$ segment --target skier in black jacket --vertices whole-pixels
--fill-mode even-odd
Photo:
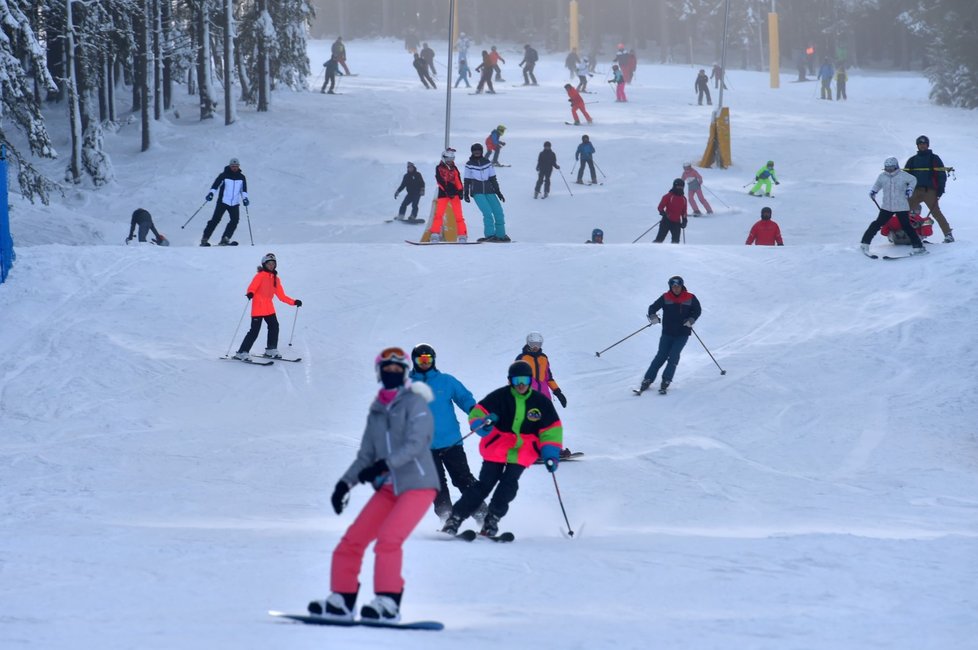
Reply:
[[[533,73],[535,65],[539,58],[538,53],[535,49],[528,44],[524,45],[524,55],[523,59],[518,65],[523,68],[524,86],[529,85],[537,86],[538,84],[536,77]]]
[[[694,323],[701,316],[701,306],[696,296],[687,290],[682,276],[674,276],[668,279],[669,290],[649,306],[647,316],[650,324],[662,323],[662,330],[657,353],[646,372],[639,389],[639,393],[650,387],[662,365],[667,364],[662,376],[660,392],[665,392],[672,380],[678,364],[682,350],[688,341]],[[661,320],[657,313],[661,308],[663,314]]]
[[[215,180],[206,197],[206,201],[211,201],[217,191],[218,201],[213,215],[206,225],[201,242],[201,246],[210,246],[209,240],[225,212],[229,213],[230,220],[224,231],[219,245],[238,245],[231,239],[239,221],[239,203],[247,207],[249,203],[246,178],[240,170],[240,164],[238,158],[232,158],[222,172]]]
[[[541,187],[543,187],[543,198],[548,198],[550,191],[552,170],[555,168],[559,170],[560,168],[556,161],[556,157],[551,148],[551,144],[548,140],[543,143],[544,148],[539,154],[536,169],[538,172],[538,177],[535,188],[534,197],[535,199],[539,197]]]
[[[940,157],[929,148],[929,138],[924,134],[915,139],[918,150],[916,154],[907,160],[904,170],[916,177],[917,184],[909,200],[911,214],[920,214],[920,207],[921,201],[928,207],[932,215],[939,225],[944,235],[944,243],[952,243],[954,239],[951,228],[939,205],[939,198],[944,194],[947,178],[947,171],[952,168],[946,167]]]
[[[324,82],[320,93],[329,94],[334,94],[336,75],[344,76],[339,71],[339,60],[333,55],[324,65]],[[329,88],[327,91],[327,84]]]
[[[415,166],[412,162],[407,162],[407,171],[404,175],[401,183],[394,193],[394,198],[397,199],[400,191],[406,191],[406,195],[399,209],[396,219],[400,220],[404,220],[407,207],[410,203],[412,207],[411,220],[417,219],[418,214],[420,197],[424,195],[425,191],[425,184],[422,176],[417,170]]]

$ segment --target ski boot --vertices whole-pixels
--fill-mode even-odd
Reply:
[[[209,247],[212,245],[208,242],[207,238],[202,238],[200,245],[202,247]]]
[[[955,240],[953,236],[952,232],[948,232],[945,236],[943,242],[943,243],[947,244],[948,243],[953,243]]]
[[[457,237],[457,242],[460,243],[467,243],[467,237],[466,235],[462,235]]]
[[[499,517],[491,512],[488,512],[485,517],[480,534],[481,536],[494,537],[498,535],[498,529]]]
[[[667,381],[662,381],[662,382],[659,389],[660,393],[665,393],[668,389],[669,386],[671,382]]]
[[[488,514],[488,506],[483,501],[472,515],[473,519],[479,524],[482,525],[484,522]]]
[[[533,199],[538,199],[540,194],[540,192],[535,190]]]
[[[369,621],[375,621],[387,623],[396,623],[400,621],[399,604],[401,597],[401,593],[386,593],[382,594],[377,594],[371,602],[361,608],[360,614],[362,619]]]
[[[246,351],[237,351],[233,356],[234,359],[242,360],[245,361],[249,360],[249,353]]]
[[[266,349],[263,355],[264,357],[274,359],[281,359],[282,357],[278,349],[272,348],[266,348]]]
[[[431,233],[429,241],[432,243],[437,243],[442,241],[442,238],[441,234],[437,233]]]
[[[912,248],[910,254],[911,256],[918,255],[924,255],[930,253],[922,246],[920,247],[916,247]]]
[[[462,522],[462,518],[452,514],[446,520],[441,532],[446,533],[453,536],[458,534],[458,529]]]
[[[648,389],[651,385],[652,384],[652,380],[650,380],[646,378],[647,379],[643,379],[640,385],[640,389],[639,390],[643,392]]]

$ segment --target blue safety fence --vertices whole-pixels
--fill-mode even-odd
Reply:
[[[6,145],[0,145],[0,285],[5,281],[16,257],[14,250],[9,224],[7,169]]]

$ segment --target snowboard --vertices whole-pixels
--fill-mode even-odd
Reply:
[[[351,621],[338,621],[326,617],[307,614],[294,614],[270,610],[269,615],[274,617],[281,618],[312,625],[350,627],[357,627],[355,626],[400,629],[423,630],[439,631],[444,629],[444,624],[437,621],[420,621],[391,623],[387,622],[358,619]]]
[[[482,243],[484,242],[472,241],[463,242],[453,241],[426,242],[407,240],[403,240],[408,244],[420,246],[428,246],[451,245],[473,245]]]
[[[593,122],[591,123],[576,123],[566,122],[565,120],[564,124],[566,125],[573,126],[593,126]]]
[[[386,223],[398,222],[411,225],[422,224],[427,220],[421,219],[394,219],[389,219],[385,220],[385,224]]]

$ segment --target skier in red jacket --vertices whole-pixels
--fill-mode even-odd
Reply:
[[[777,223],[772,220],[772,211],[770,207],[764,207],[761,211],[761,219],[754,224],[751,229],[745,243],[749,245],[753,244],[767,246],[784,246],[780,230]]]
[[[662,243],[669,232],[672,237],[672,243],[679,243],[681,229],[685,228],[687,223],[687,202],[684,193],[685,182],[680,178],[673,180],[672,189],[663,196],[658,206],[658,211],[662,218],[660,224],[658,233],[655,239],[655,243]]]
[[[572,115],[575,125],[580,125],[580,120],[578,114],[578,110],[583,114],[589,125],[593,122],[585,107],[585,103],[579,92],[570,84],[565,84],[564,87],[568,95],[571,106]]]

